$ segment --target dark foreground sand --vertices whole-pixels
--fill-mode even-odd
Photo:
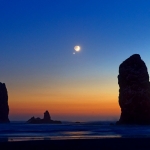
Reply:
[[[150,138],[113,138],[109,139],[90,139],[64,140],[54,140],[36,141],[31,141],[13,142],[0,142],[0,150],[6,149],[17,150],[15,149],[24,150],[30,150],[28,149],[36,150],[40,149],[41,150],[48,150],[46,149],[53,150],[62,150],[60,149],[67,150],[150,150]]]

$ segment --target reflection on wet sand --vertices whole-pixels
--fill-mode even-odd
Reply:
[[[45,137],[40,136],[36,137],[37,136],[27,137],[8,137],[8,140],[6,141],[10,142],[23,141],[28,141],[43,140],[62,140],[77,139],[94,139],[109,138],[120,138],[123,136],[119,135],[95,135],[91,133],[93,132],[85,131],[69,131],[67,132],[62,132],[60,136],[43,136]]]

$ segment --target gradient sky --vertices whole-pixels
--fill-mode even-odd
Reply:
[[[44,110],[49,110],[52,119],[57,120],[82,121],[97,120],[117,120],[120,115],[120,108],[118,104],[118,91],[119,89],[117,81],[118,70],[120,63],[134,53],[139,53],[150,71],[150,1],[148,0],[58,0],[0,0],[0,82],[6,83],[8,91],[10,112],[9,116],[10,120],[26,120],[33,116],[38,117],[43,117]],[[73,55],[75,45],[81,45],[81,51]]]

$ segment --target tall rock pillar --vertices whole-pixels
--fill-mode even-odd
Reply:
[[[8,101],[8,97],[7,90],[5,84],[0,82],[0,123],[9,123],[10,122],[8,117],[9,111]]]
[[[121,108],[121,115],[119,121],[118,120],[117,124],[150,124],[150,89],[149,76],[147,70],[147,68],[144,62],[141,58],[139,54],[135,54],[131,56],[130,57],[120,64],[119,68],[118,83],[120,88],[119,91],[119,104]]]

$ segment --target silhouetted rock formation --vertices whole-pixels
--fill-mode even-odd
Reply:
[[[36,118],[34,116],[30,118],[27,122],[27,123],[34,124],[61,124],[61,121],[57,121],[51,120],[51,119],[50,115],[48,111],[44,112],[44,118],[42,119],[38,118],[40,117]]]
[[[51,121],[51,119],[50,115],[48,111],[47,110],[44,114],[44,116],[43,120],[46,122],[47,121]]]
[[[0,82],[0,123],[9,123],[10,122],[8,118],[9,111],[8,102],[8,97],[7,90],[5,84]]]
[[[121,113],[120,120],[116,123],[119,124],[150,124],[150,89],[149,76],[147,70],[147,68],[144,62],[141,58],[139,54],[135,54],[131,56],[122,63],[119,68],[118,83],[120,88],[119,91],[119,104],[121,108]]]

